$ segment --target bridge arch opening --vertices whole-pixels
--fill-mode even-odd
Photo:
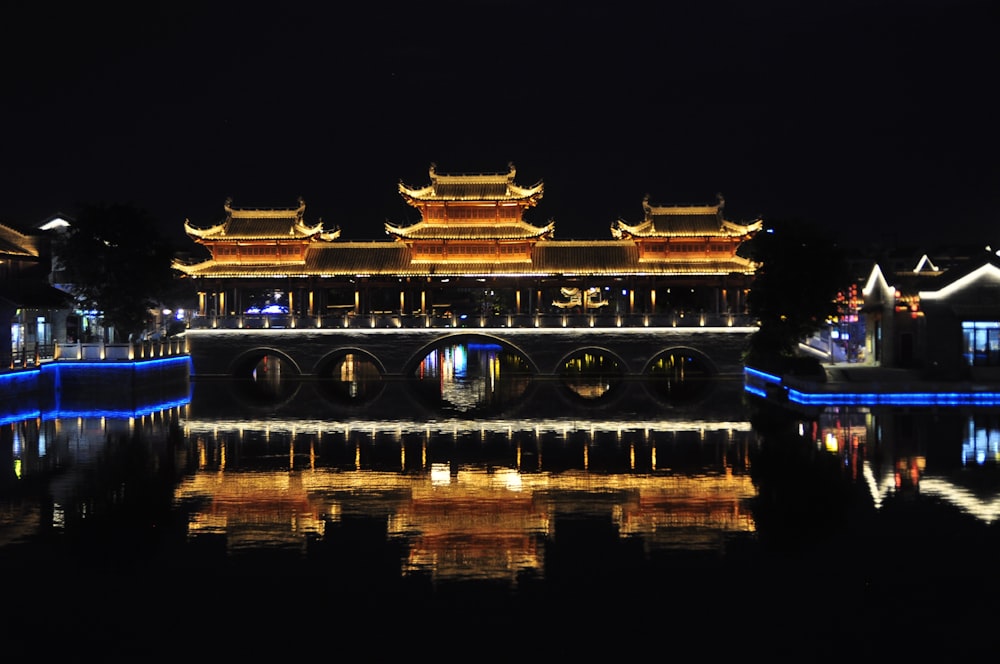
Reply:
[[[683,404],[696,402],[705,399],[715,390],[719,370],[709,356],[699,350],[689,347],[674,347],[661,351],[650,359],[643,372],[647,389],[656,398],[672,404]]]
[[[619,356],[609,349],[598,347],[587,347],[578,349],[563,357],[557,365],[558,376],[565,390],[574,398],[590,402],[604,402],[610,399],[620,391],[625,380],[626,364]]]
[[[325,396],[340,403],[357,404],[369,403],[383,391],[385,383],[383,379],[385,369],[376,357],[369,352],[356,348],[342,348],[334,351],[322,358],[316,365],[316,376],[319,391]]]
[[[522,400],[533,382],[536,370],[531,361],[522,351],[506,341],[489,335],[471,334],[456,334],[442,337],[421,348],[406,366],[405,374],[417,396],[434,409],[444,413],[468,415],[496,414],[505,410]]]
[[[287,355],[279,350],[271,348],[256,348],[243,353],[234,360],[230,367],[230,373],[234,382],[234,388],[243,399],[256,403],[271,404],[287,401],[297,392],[300,386],[301,371],[297,364]]]

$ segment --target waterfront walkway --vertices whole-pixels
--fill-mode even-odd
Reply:
[[[801,406],[874,405],[928,406],[1000,406],[1000,382],[987,380],[937,380],[925,378],[920,370],[893,368],[851,363],[824,364],[825,380],[816,377],[787,375],[780,376],[748,367],[744,370],[746,392],[777,402]]]

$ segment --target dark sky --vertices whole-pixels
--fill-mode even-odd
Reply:
[[[88,202],[129,202],[151,210],[167,232],[180,236],[185,217],[200,226],[219,221],[227,196],[238,206],[289,207],[302,195],[309,220],[342,227],[342,239],[385,239],[382,223],[417,220],[398,195],[397,184],[426,185],[431,162],[442,172],[499,172],[514,162],[519,184],[545,183],[545,196],[528,218],[539,224],[555,219],[557,239],[608,238],[612,221],[640,221],[644,194],[655,204],[712,203],[721,191],[729,219],[800,218],[833,227],[846,242],[865,234],[883,242],[1000,242],[1000,144],[996,92],[1000,61],[998,4],[987,0],[724,1],[613,3],[466,0],[423,3],[298,3],[134,3],[133,9],[23,2],[6,11],[0,32],[2,150],[0,154],[0,221],[24,226]]]

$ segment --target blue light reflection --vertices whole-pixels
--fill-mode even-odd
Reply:
[[[160,370],[169,365],[190,365],[190,359],[187,355],[174,357],[135,361],[108,361],[53,363],[45,364],[36,369],[0,374],[0,388],[9,393],[25,395],[26,399],[0,406],[0,425],[9,424],[32,419],[51,420],[63,418],[103,418],[118,419],[139,418],[158,412],[186,405],[191,402],[191,390],[189,384],[173,386],[167,398],[162,394],[149,394],[145,402],[130,403],[128,408],[103,407],[99,408],[61,407],[62,400],[60,393],[61,374],[81,370],[98,379],[104,374],[111,380],[120,380],[123,371],[132,371],[140,380],[145,373]],[[44,398],[40,395],[43,373],[53,375],[52,385],[57,394]],[[51,401],[52,405],[38,405]]]

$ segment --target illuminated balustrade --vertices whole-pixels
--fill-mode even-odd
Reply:
[[[446,316],[427,313],[400,314],[396,312],[373,312],[359,316],[349,315],[308,318],[304,319],[300,316],[246,316],[195,318],[190,321],[187,329],[265,329],[274,328],[317,329],[366,327],[371,328],[423,329],[469,327],[486,328],[591,328],[595,329],[644,327],[649,328],[714,328],[756,327],[755,321],[747,315],[727,313],[698,313],[692,314],[670,313],[621,313],[611,312],[508,314],[461,314]]]
[[[100,361],[114,362],[152,360],[180,356],[188,354],[187,339],[177,337],[160,340],[149,340],[130,343],[107,343],[101,342],[89,343],[79,342],[67,344],[56,344],[52,359],[57,362],[77,362]]]

